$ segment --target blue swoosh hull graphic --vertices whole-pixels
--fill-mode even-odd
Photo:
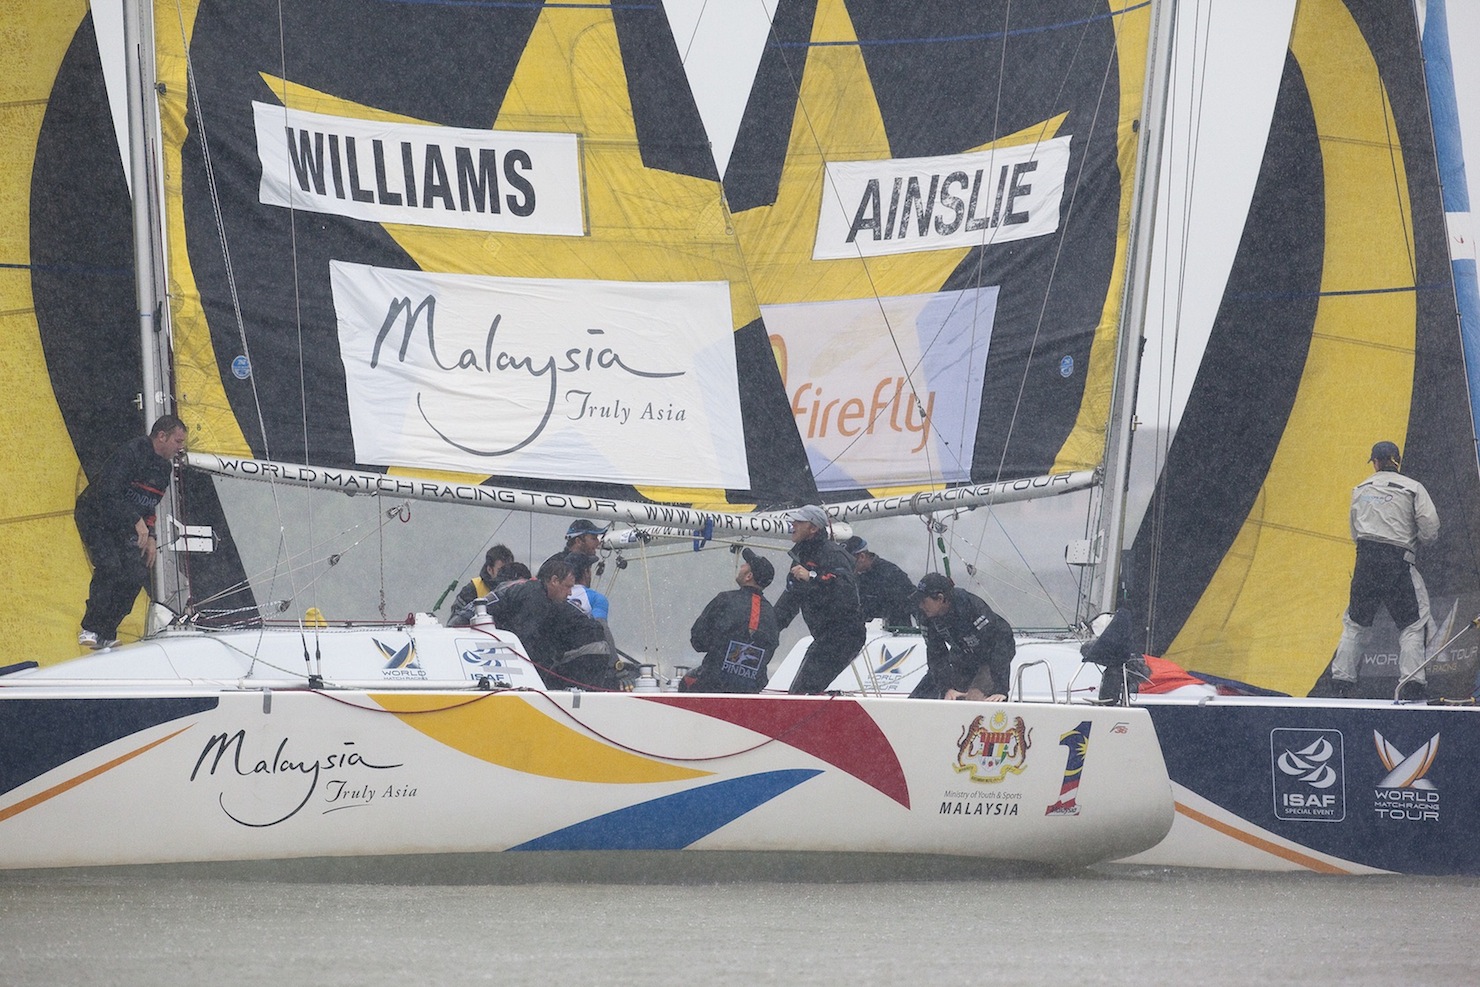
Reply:
[[[822,772],[814,769],[798,769],[765,773],[724,781],[616,810],[561,829],[510,848],[514,850],[675,850],[684,848],[779,795]]]

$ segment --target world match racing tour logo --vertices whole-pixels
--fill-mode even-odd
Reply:
[[[1435,784],[1425,777],[1438,753],[1440,735],[1436,733],[1425,743],[1406,755],[1374,729],[1374,741],[1379,759],[1387,772],[1377,783],[1374,793],[1374,809],[1379,818],[1395,821],[1437,823],[1440,818],[1440,794]]]

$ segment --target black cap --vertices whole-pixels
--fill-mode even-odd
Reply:
[[[927,573],[919,582],[915,590],[910,597],[911,601],[917,603],[925,597],[951,592],[954,588],[954,583],[950,578],[940,573]]]
[[[775,576],[775,570],[772,563],[749,548],[743,548],[742,553],[743,560],[750,566],[752,578],[759,587],[763,589],[771,584]]]
[[[585,519],[575,519],[569,526],[566,533],[566,539],[588,534],[600,535],[605,533],[607,528],[603,526],[598,526],[592,521]]]
[[[1398,464],[1401,460],[1399,447],[1391,441],[1380,441],[1373,445],[1369,461],[1381,462],[1390,461]]]
[[[844,546],[847,551],[855,556],[861,552],[868,551],[868,544],[866,540],[860,536],[854,535],[849,538],[844,542]]]

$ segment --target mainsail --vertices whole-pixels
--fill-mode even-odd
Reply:
[[[651,3],[439,5],[288,4],[236,2],[157,6],[177,379],[182,414],[199,425],[198,450],[326,467],[406,471],[640,501],[788,504],[815,496],[699,118],[662,7]]]
[[[1363,460],[1374,441],[1389,439],[1404,447],[1404,470],[1421,480],[1433,496],[1445,526],[1438,543],[1419,560],[1433,601],[1435,646],[1461,629],[1480,603],[1480,487],[1417,30],[1410,6],[1374,0],[1300,0],[1260,175],[1217,321],[1133,552],[1127,580],[1129,597],[1148,628],[1147,649],[1189,667],[1300,695],[1312,689],[1334,650],[1346,601],[1353,552],[1347,521],[1350,488],[1367,475]],[[1431,680],[1475,650],[1464,642],[1430,671]],[[1453,670],[1474,677],[1469,662]]]
[[[365,469],[505,489],[739,510],[826,498],[833,501],[1081,471],[1084,483],[1102,454],[1120,307],[1149,10],[1145,5],[1088,3],[1069,16],[1056,4],[942,4],[929,16],[888,5],[832,1],[781,4],[722,189],[664,11],[654,4],[384,5],[367,19],[359,6],[252,4],[160,5],[157,16],[177,389],[184,415],[201,423],[193,447],[236,459],[273,460],[354,483]]]
[[[723,190],[663,8],[653,3],[530,3],[490,5],[156,2],[153,16],[167,309],[153,316],[174,347],[167,383],[198,452],[323,469],[742,511],[818,499],[817,469],[831,500],[1094,468],[1103,440],[1145,46],[1144,5],[1088,3],[1070,17],[1053,4],[942,4],[931,14],[836,0],[782,4]],[[7,175],[38,204],[6,227],[31,234],[7,262],[31,277],[7,281],[7,311],[37,312],[27,337],[42,347],[11,392],[32,404],[49,380],[58,435],[39,437],[39,490],[8,522],[19,543],[73,545],[69,564],[16,572],[12,614],[44,611],[60,652],[87,569],[69,525],[75,475],[146,424],[131,408],[142,389],[127,192],[85,7],[32,4],[17,54],[28,111],[9,115],[23,159]],[[155,587],[171,603],[253,604],[211,481],[187,470],[171,523],[210,532],[215,552],[188,557],[190,587]],[[832,194],[856,199],[844,212],[820,208],[824,172]],[[866,396],[836,390],[864,373]],[[800,202],[807,228],[786,228]]]
[[[906,5],[854,0],[785,0],[776,9],[772,30],[725,175],[726,192],[794,416],[820,487],[839,500],[864,490],[919,489],[1096,467],[1103,451],[1130,214],[1136,126],[1144,82],[1149,8],[1133,3],[984,2]]]

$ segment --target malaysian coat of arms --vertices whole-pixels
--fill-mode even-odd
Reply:
[[[1030,744],[1030,733],[1021,717],[1014,717],[1010,726],[1005,711],[997,711],[988,724],[985,716],[979,714],[963,730],[958,743],[958,753],[954,767],[957,772],[969,772],[973,781],[990,783],[1002,781],[1008,773],[1021,773]]]

